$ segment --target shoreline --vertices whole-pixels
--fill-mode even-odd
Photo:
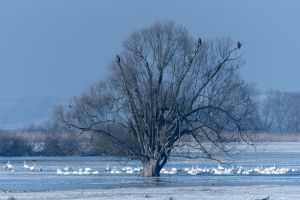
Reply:
[[[201,199],[214,200],[216,199],[221,200],[223,199],[238,200],[242,199],[247,200],[263,199],[269,196],[272,199],[300,199],[300,194],[299,192],[300,186],[292,185],[291,186],[285,185],[252,185],[248,186],[206,186],[184,187],[160,187],[138,188],[128,188],[106,189],[88,189],[66,190],[36,191],[37,192],[29,191],[16,191],[0,192],[0,200],[6,200],[13,196],[17,200],[39,200],[46,199],[69,200],[73,199],[80,200],[102,200],[106,199],[119,200],[136,200],[140,199],[163,200],[170,200],[183,199],[190,200]]]

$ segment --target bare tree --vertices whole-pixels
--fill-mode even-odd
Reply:
[[[279,133],[286,132],[300,132],[300,92],[288,92],[275,90],[271,90],[267,92],[265,97],[262,102],[261,109],[262,113],[261,116],[265,123],[266,131],[271,132],[281,132]]]
[[[83,132],[87,131],[102,134],[109,138],[129,155],[138,158],[143,164],[142,176],[159,176],[162,168],[167,162],[172,150],[182,143],[182,137],[190,136],[206,158],[213,158],[213,154],[210,150],[213,146],[229,155],[232,148],[231,140],[243,141],[248,139],[243,133],[250,128],[253,115],[256,111],[256,107],[251,97],[251,88],[239,76],[239,67],[243,63],[238,52],[241,47],[241,42],[235,43],[228,39],[217,39],[210,41],[200,39],[194,40],[184,28],[171,22],[156,23],[156,24],[133,33],[124,43],[124,49],[111,66],[112,74],[108,80],[92,87],[90,91],[79,98],[73,99],[70,106],[57,108],[56,115],[63,123],[70,127],[78,129]],[[123,131],[115,132],[111,129],[118,129]]]

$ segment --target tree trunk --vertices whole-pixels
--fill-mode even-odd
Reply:
[[[143,169],[141,173],[141,176],[146,177],[158,177],[160,176],[160,172],[161,168],[159,164],[159,160],[151,159],[143,163]]]

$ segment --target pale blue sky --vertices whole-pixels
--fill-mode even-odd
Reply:
[[[272,88],[293,91],[300,90],[300,68],[298,59],[300,58],[300,1],[251,0],[229,0],[225,1],[221,0],[170,0],[156,0],[147,1],[139,0],[48,0],[0,0],[0,98],[42,97],[49,96],[64,99],[79,94],[90,85],[100,79],[104,79],[108,73],[106,67],[111,61],[117,52],[121,50],[122,42],[133,31],[142,27],[147,26],[158,20],[173,20],[177,23],[186,27],[193,36],[208,39],[223,36],[228,36],[235,40],[241,40],[243,44],[242,52],[246,63],[242,69],[242,75],[246,80],[255,82],[262,91]]]

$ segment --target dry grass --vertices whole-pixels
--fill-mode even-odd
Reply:
[[[264,142],[300,142],[300,134],[298,133],[257,133],[255,139],[255,141]]]

